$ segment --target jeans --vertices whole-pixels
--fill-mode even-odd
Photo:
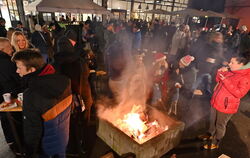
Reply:
[[[160,85],[158,84],[154,84],[153,89],[153,94],[151,103],[152,105],[155,104],[160,100],[161,100],[162,97]]]
[[[192,90],[196,90],[198,88],[202,88],[200,89],[208,95],[208,96],[212,96],[211,87],[212,82],[212,78],[211,74],[207,73],[206,73],[199,75],[197,78],[196,82],[193,84],[192,89]]]

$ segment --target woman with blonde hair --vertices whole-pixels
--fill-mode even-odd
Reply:
[[[12,34],[11,43],[15,50],[15,52],[19,51],[32,47],[27,39],[24,34],[20,31],[16,31]]]

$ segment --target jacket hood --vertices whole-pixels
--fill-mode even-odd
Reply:
[[[34,88],[37,93],[42,96],[48,98],[55,97],[63,93],[63,89],[66,87],[61,87],[62,85],[66,85],[62,83],[68,82],[68,79],[63,76],[56,74],[55,76],[55,70],[52,65],[48,64],[42,68],[32,73],[25,75],[22,79],[25,87],[33,89]]]
[[[250,63],[247,64],[243,66],[238,70],[232,71],[234,73],[249,74],[250,76]]]
[[[250,63],[249,61],[246,65],[242,66],[239,70],[249,69],[250,67]]]

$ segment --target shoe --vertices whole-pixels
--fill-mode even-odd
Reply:
[[[211,139],[214,137],[209,134],[202,134],[204,135],[199,135],[198,138],[199,139],[203,141],[213,140]]]
[[[194,89],[193,95],[199,95],[199,96],[203,95],[202,91],[198,89],[196,89],[195,91]]]
[[[211,145],[207,144],[202,147],[207,150],[212,150],[220,148],[219,147],[219,145],[218,144],[214,144],[212,143]]]

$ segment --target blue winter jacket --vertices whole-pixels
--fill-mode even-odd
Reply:
[[[42,139],[42,147],[44,154],[52,156],[52,155],[61,154],[65,154],[67,145],[68,143],[69,135],[70,115],[70,111],[71,109],[70,104],[73,96],[69,96],[59,103],[57,107],[56,106],[51,109],[44,114],[43,117],[45,120],[43,124],[44,128],[44,131]],[[65,110],[60,110],[60,109],[64,109]],[[46,119],[51,119],[49,120],[45,121],[47,120]],[[46,117],[45,115],[47,115],[47,118]],[[64,104],[63,106],[61,105]]]

